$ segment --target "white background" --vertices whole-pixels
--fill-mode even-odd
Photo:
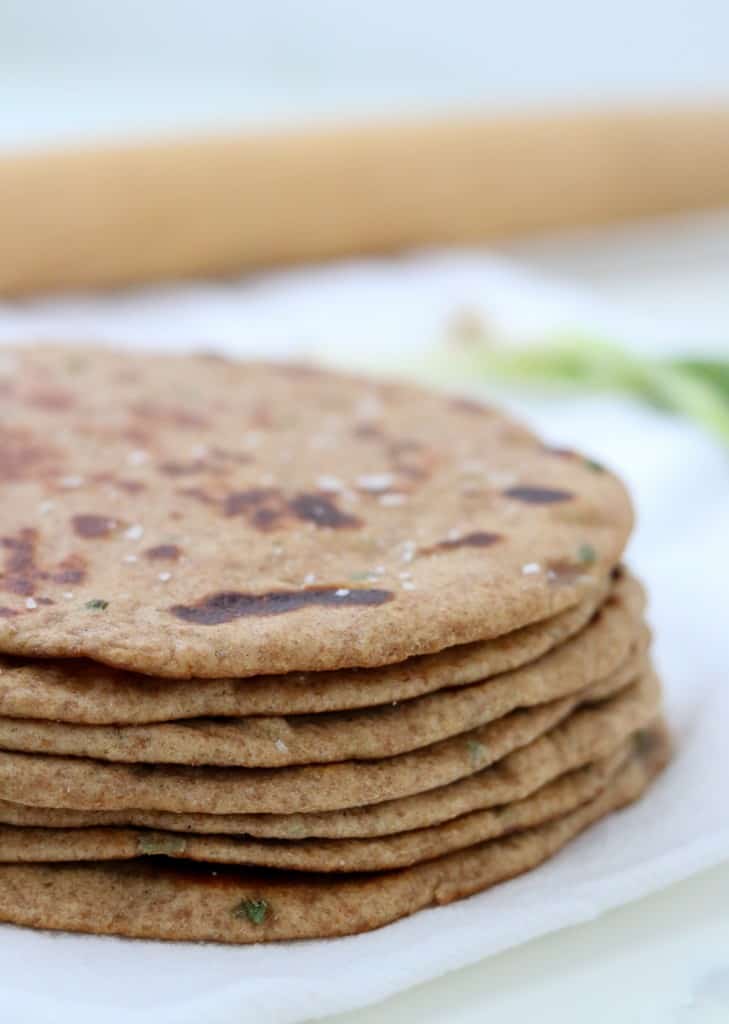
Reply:
[[[89,0],[2,0],[0,7],[0,145],[178,130],[183,127],[225,127],[243,123],[307,119],[315,115],[340,116],[354,112],[424,110],[465,104],[493,108],[560,103],[569,105],[639,99],[696,99],[729,96],[729,4],[722,0],[465,0],[126,0],[122,4]]]

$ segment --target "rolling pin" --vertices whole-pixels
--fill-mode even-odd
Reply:
[[[612,111],[504,116],[458,116],[252,133],[238,136],[0,154],[0,295],[17,296],[40,291],[105,287],[198,276],[232,275],[248,269],[392,251],[419,246],[479,243],[505,237],[713,206],[729,202],[729,109],[616,110]]]

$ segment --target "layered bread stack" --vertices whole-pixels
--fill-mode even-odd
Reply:
[[[549,446],[491,407],[401,386],[288,365],[237,364],[210,357],[152,357],[85,349],[35,348],[0,352],[0,919],[33,926],[134,936],[241,943],[359,933],[427,906],[463,897],[537,866],[589,825],[639,796],[668,758],[660,688],[650,665],[642,586],[619,564],[633,522],[629,501],[619,480],[590,458]]]

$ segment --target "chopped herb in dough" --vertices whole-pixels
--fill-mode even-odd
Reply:
[[[467,745],[469,753],[473,762],[479,762],[486,756],[486,748],[484,744],[478,741],[472,739],[467,741]]]
[[[186,849],[187,843],[186,839],[180,836],[169,836],[151,834],[138,836],[137,845],[139,853],[146,855],[174,855],[183,853]]]
[[[597,557],[596,552],[593,546],[589,544],[582,544],[578,550],[578,558],[581,563],[586,564],[591,564],[595,562]]]
[[[232,913],[235,918],[248,920],[253,924],[257,925],[262,924],[265,920],[269,910],[269,903],[264,899],[243,899],[232,909]]]

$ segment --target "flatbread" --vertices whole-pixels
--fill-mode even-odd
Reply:
[[[410,753],[373,761],[355,761],[272,769],[199,767],[108,763],[95,760],[20,753],[0,752],[0,798],[25,804],[87,810],[149,809],[185,813],[283,813],[330,810],[389,800],[441,786],[482,769],[552,728],[583,702],[602,699],[629,684],[639,670],[639,665],[630,661],[610,677],[578,693],[537,707],[519,710],[479,728]]]
[[[78,828],[108,826],[134,826],[175,832],[242,835],[286,840],[311,838],[354,839],[375,837],[424,828],[479,810],[522,800],[561,775],[613,754],[631,733],[649,723],[656,713],[661,693],[630,685],[609,699],[577,709],[553,729],[489,767],[447,785],[423,793],[366,806],[322,813],[262,814],[239,815],[185,814],[135,810],[119,811],[84,811],[27,806],[0,800],[0,823],[18,826],[53,828]]]
[[[418,749],[500,718],[519,707],[531,707],[574,693],[617,670],[637,650],[648,648],[649,632],[620,602],[605,606],[587,627],[567,642],[525,667],[469,686],[443,690],[408,701],[370,709],[305,716],[196,719],[142,726],[93,726],[0,717],[0,749],[87,757],[114,762],[165,764],[272,767],[382,758]]]
[[[234,869],[169,865],[169,861],[0,866],[0,920],[34,927],[172,940],[206,940],[241,943],[336,936],[367,931],[429,906],[447,904],[536,867],[594,822],[639,797],[668,758],[668,739],[662,731],[646,735],[640,748],[619,775],[594,800],[551,822],[504,838],[486,842],[399,871],[341,876]]]
[[[183,836],[179,833],[107,828],[86,829],[0,828],[0,863],[37,863],[124,860],[154,855],[200,862],[267,867],[286,870],[339,873],[390,870],[429,860],[456,850],[541,824],[569,812],[593,798],[609,783],[631,754],[634,744],[626,742],[613,755],[562,777],[522,801],[456,818],[448,823],[378,839],[278,841],[236,839],[225,836]]]
[[[546,447],[530,432],[489,407],[400,385],[287,366],[236,363],[190,356],[170,357],[59,347],[3,351],[0,381],[0,473],[3,507],[0,652],[35,657],[84,657],[161,677],[213,678],[385,664],[510,632],[576,605],[607,575],[622,555],[634,518],[623,484],[589,459]]]
[[[466,685],[529,664],[582,630],[606,598],[622,601],[639,616],[646,602],[639,583],[619,570],[617,581],[601,581],[580,603],[548,619],[489,640],[459,646],[382,667],[260,676],[244,679],[182,680],[159,679],[110,667],[85,659],[24,659],[0,656],[0,714],[10,717],[26,717],[81,724],[144,724],[205,716],[228,716],[308,714],[375,706],[413,698],[447,687]]]

